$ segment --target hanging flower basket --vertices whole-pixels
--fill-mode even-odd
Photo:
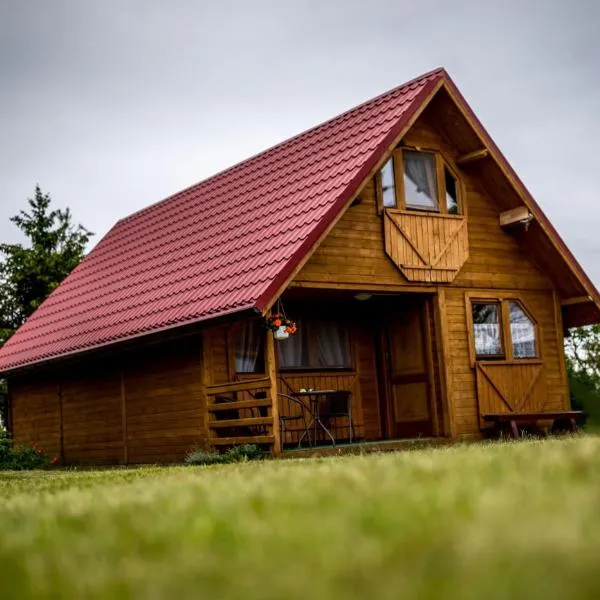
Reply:
[[[296,323],[278,312],[265,318],[265,322],[267,329],[273,332],[275,340],[283,340],[296,333],[297,329]]]

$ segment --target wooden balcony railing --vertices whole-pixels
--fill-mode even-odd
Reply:
[[[272,446],[274,442],[274,422],[272,410],[273,406],[271,395],[271,380],[267,377],[261,378],[210,385],[205,388],[208,402],[208,411],[209,447],[215,447],[232,446],[244,444],[256,444]]]

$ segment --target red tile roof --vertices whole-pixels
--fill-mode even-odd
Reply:
[[[127,339],[247,309],[262,310],[370,172],[385,149],[392,143],[440,80],[448,76],[440,68],[407,83],[179,193],[119,221],[82,262],[0,350],[0,373]]]

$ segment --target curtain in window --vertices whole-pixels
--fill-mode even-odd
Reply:
[[[256,372],[261,344],[261,337],[262,333],[256,321],[250,321],[245,323],[237,332],[235,358],[236,373],[251,373]]]
[[[403,152],[404,161],[405,181],[407,177],[413,185],[405,185],[406,199],[407,206],[419,206],[431,208],[437,208],[438,204],[437,199],[437,180],[435,158],[430,154],[408,151]]]
[[[348,368],[352,366],[348,333],[345,323],[329,319],[320,319],[304,318],[297,321],[298,327],[297,333],[284,340],[277,342],[280,369],[308,368]]]
[[[502,350],[500,338],[500,329],[499,324],[493,324],[474,324],[474,330],[475,346],[477,355],[487,355],[496,356],[501,354]]]
[[[383,207],[396,207],[395,183],[393,161],[391,157],[385,164],[381,171],[381,180],[383,199]]]
[[[474,330],[475,351],[477,356],[498,356],[502,354],[502,347],[498,304],[490,304],[474,303],[472,307]]]
[[[533,358],[537,355],[536,351],[535,326],[517,302],[509,302],[511,338],[512,342],[513,356],[516,358]]]
[[[347,329],[342,323],[330,320],[315,323],[316,331],[317,355],[319,366],[324,367],[333,367],[342,368],[351,366]]]
[[[297,326],[297,332],[285,340],[277,342],[277,348],[280,368],[299,368],[305,366],[304,361],[303,343],[306,333],[303,320],[297,318],[296,322]]]

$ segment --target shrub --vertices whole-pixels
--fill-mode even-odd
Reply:
[[[194,465],[201,465],[220,464],[224,462],[223,459],[224,455],[217,452],[202,450],[204,449],[194,449],[187,454],[184,459],[185,464]]]
[[[194,449],[187,454],[184,460],[185,464],[192,465],[201,465],[222,464],[239,462],[243,462],[251,460],[258,460],[264,457],[264,452],[258,446],[251,444],[246,444],[239,446],[235,446],[222,453],[200,449]]]
[[[5,470],[21,470],[44,469],[57,462],[57,457],[51,457],[41,448],[35,447],[21,446],[15,447],[12,441],[7,435],[5,431],[0,432],[0,469]]]

